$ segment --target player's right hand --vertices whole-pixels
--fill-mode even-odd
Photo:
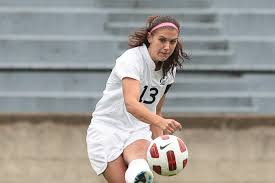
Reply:
[[[160,121],[159,126],[162,130],[163,130],[165,134],[173,134],[175,131],[180,130],[182,129],[182,125],[180,123],[173,119],[164,119],[164,118]]]

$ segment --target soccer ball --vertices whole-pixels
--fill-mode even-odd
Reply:
[[[186,146],[183,140],[173,135],[163,135],[158,137],[151,142],[147,151],[147,160],[150,167],[153,171],[160,175],[167,176],[172,176],[177,174],[186,166],[188,158],[188,151]]]

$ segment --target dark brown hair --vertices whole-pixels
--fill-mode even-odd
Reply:
[[[133,33],[129,35],[128,44],[130,48],[135,48],[133,47],[142,46],[144,43],[148,48],[150,44],[147,39],[148,32],[149,32],[156,26],[164,22],[170,22],[176,25],[177,26],[179,31],[180,31],[180,25],[178,21],[173,17],[169,16],[149,16],[146,21],[146,26],[140,28],[136,31]],[[182,66],[182,62],[183,62],[187,59],[189,59],[189,57],[183,50],[183,44],[182,40],[179,39],[176,46],[174,51],[170,57],[164,62],[163,63],[162,67],[163,73],[163,77],[165,77],[170,69],[172,73],[175,67],[181,68]]]

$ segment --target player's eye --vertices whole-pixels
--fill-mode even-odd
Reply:
[[[171,40],[170,43],[172,44],[174,44],[178,41],[176,40]]]
[[[159,40],[161,43],[165,43],[166,41],[166,39],[162,38],[159,39]]]

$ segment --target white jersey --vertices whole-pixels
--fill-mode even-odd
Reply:
[[[139,120],[129,113],[127,111],[124,102],[122,87],[122,78],[129,77],[140,81],[140,102],[144,104],[149,110],[155,113],[156,111],[156,107],[160,99],[164,94],[167,85],[173,83],[176,70],[174,70],[172,75],[169,71],[167,77],[163,78],[162,69],[158,71],[155,71],[155,64],[151,58],[147,48],[144,44],[143,46],[133,48],[128,50],[124,53],[116,60],[116,64],[111,73],[109,77],[104,91],[103,96],[97,104],[94,112],[93,113],[93,123],[104,123],[108,125],[113,125],[119,128],[124,129],[139,129],[150,125]]]

